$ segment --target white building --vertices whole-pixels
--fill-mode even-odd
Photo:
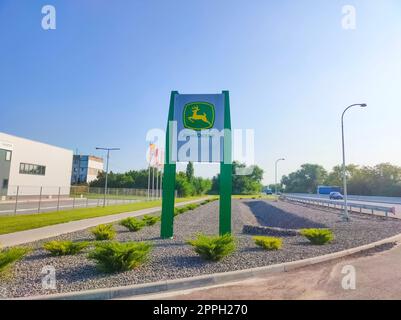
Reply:
[[[0,132],[0,194],[2,197],[7,196],[14,196],[18,193],[21,196],[36,196],[42,193],[42,195],[68,195],[70,191],[71,173],[72,167],[73,151],[54,146],[18,137]]]
[[[72,184],[89,183],[94,180],[96,180],[99,173],[103,171],[104,167],[104,163],[102,158],[97,157],[88,155],[73,155],[73,164],[71,182]]]

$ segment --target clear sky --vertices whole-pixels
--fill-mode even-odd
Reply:
[[[121,147],[121,151],[114,153],[111,160],[111,170],[116,171],[145,168],[146,134],[150,128],[165,128],[170,91],[177,90],[182,93],[218,93],[225,89],[230,90],[233,128],[255,129],[256,161],[265,171],[265,184],[274,180],[274,160],[280,157],[287,158],[280,165],[280,174],[287,174],[306,162],[322,164],[328,169],[341,162],[341,143],[340,116],[343,109],[351,103],[367,102],[368,109],[353,109],[346,116],[347,162],[370,165],[382,162],[401,163],[401,2],[397,0],[330,1],[312,0],[272,1],[258,0],[156,0],[67,0],[0,0],[0,131],[96,155],[103,155],[93,149],[97,146]],[[41,8],[47,4],[56,6],[57,30],[43,30]],[[342,7],[347,4],[354,5],[357,13],[356,30],[343,30],[342,25]],[[209,176],[218,170],[201,167],[195,173]]]

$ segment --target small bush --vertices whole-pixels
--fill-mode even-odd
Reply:
[[[96,240],[102,241],[103,240],[111,240],[115,238],[116,232],[114,228],[111,224],[105,225],[106,224],[101,224],[91,229],[91,233],[95,236]]]
[[[199,207],[199,204],[189,204],[187,205],[186,206],[187,210],[185,211],[193,210]]]
[[[186,207],[177,207],[179,208],[175,208],[174,211],[174,216],[176,216],[185,212],[188,210]]]
[[[100,243],[96,244],[95,248],[87,257],[96,261],[99,270],[107,273],[131,270],[137,267],[146,261],[148,257],[148,255],[152,248],[151,244],[144,242],[128,242],[124,243],[116,242],[110,242],[106,243]]]
[[[88,246],[88,242],[82,242],[62,241],[51,241],[44,244],[43,248],[51,253],[52,255],[57,256],[70,255],[74,255],[80,252]]]
[[[334,235],[330,229],[302,229],[301,231],[301,235],[305,236],[312,244],[319,245],[323,245],[330,242],[334,239]]]
[[[23,247],[13,247],[15,248],[1,249],[0,250],[0,274],[4,272],[10,268],[14,263],[22,259],[30,250],[30,249]]]
[[[260,236],[256,236],[252,238],[255,242],[255,244],[261,247],[266,250],[277,250],[281,249],[282,245],[282,239],[276,237]]]
[[[226,234],[222,236],[207,236],[202,234],[198,234],[196,239],[192,240],[188,240],[187,243],[191,245],[195,248],[195,252],[199,254],[202,257],[207,260],[217,261],[232,253],[235,249],[235,240],[233,236],[229,234]]]
[[[121,225],[127,228],[129,231],[134,232],[141,230],[145,225],[145,222],[134,217],[129,217],[125,219],[124,218],[121,222],[120,220],[120,225]]]
[[[147,226],[151,226],[157,223],[160,219],[159,217],[155,216],[148,215],[144,215],[142,219],[143,223]]]

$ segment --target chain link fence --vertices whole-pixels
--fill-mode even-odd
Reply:
[[[106,194],[104,188],[97,188],[85,186],[49,187],[41,186],[10,186],[6,189],[0,189],[0,215],[11,214],[24,214],[47,212],[52,211],[69,210],[79,208],[114,205],[161,199],[162,190],[158,190],[119,188],[108,188]]]

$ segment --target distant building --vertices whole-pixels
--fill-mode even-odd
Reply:
[[[21,196],[35,196],[40,194],[45,195],[55,195],[59,193],[64,195],[68,195],[70,191],[71,168],[73,151],[51,145],[22,138],[0,132],[0,199],[9,196],[15,196],[17,193]]]
[[[71,180],[71,184],[89,183],[97,178],[98,174],[103,171],[104,165],[103,159],[98,157],[87,155],[73,155],[73,162]]]

